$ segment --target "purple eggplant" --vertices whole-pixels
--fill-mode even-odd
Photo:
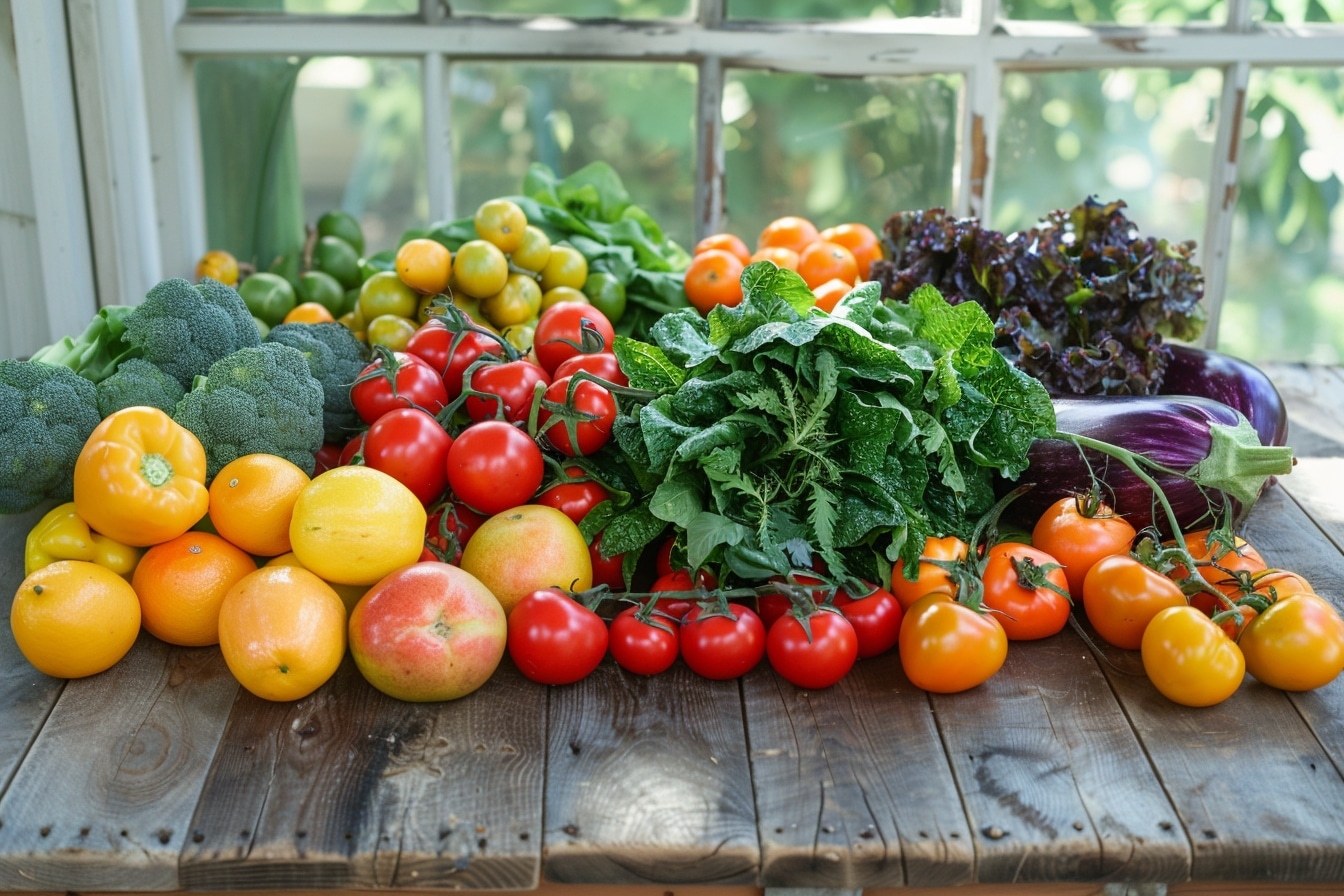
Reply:
[[[1198,347],[1169,343],[1173,355],[1161,381],[1159,394],[1199,396],[1219,401],[1241,412],[1255,428],[1263,445],[1281,446],[1286,444],[1288,429],[1288,414],[1282,397],[1268,376],[1254,364],[1229,355]]]
[[[1054,398],[1057,437],[1037,440],[1028,452],[1029,468],[1013,483],[1002,483],[1004,493],[1016,485],[1033,482],[1034,486],[1010,505],[1004,516],[1029,527],[1050,504],[1062,497],[1089,491],[1095,474],[1103,499],[1140,530],[1153,525],[1168,537],[1172,528],[1152,489],[1115,455],[1130,454],[1155,481],[1168,501],[1181,530],[1241,518],[1259,496],[1271,476],[1289,473],[1294,462],[1291,447],[1261,445],[1259,435],[1240,411],[1212,398],[1180,395],[1153,396],[1087,396]],[[1099,447],[1081,447],[1065,434],[1078,436],[1118,451],[1104,451]]]

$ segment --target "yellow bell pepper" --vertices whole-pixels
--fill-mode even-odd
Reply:
[[[143,549],[118,542],[92,530],[78,514],[72,501],[57,506],[43,516],[27,535],[24,553],[25,577],[58,560],[78,560],[92,562],[111,570],[129,581],[143,553]]]
[[[74,465],[73,497],[77,512],[93,529],[117,541],[134,546],[149,546],[167,541],[189,530],[208,511],[209,495],[206,485],[207,462],[205,451],[198,438],[163,411],[152,407],[139,406],[122,409],[106,417],[91,433]]]

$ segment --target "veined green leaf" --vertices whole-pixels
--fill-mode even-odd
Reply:
[[[706,511],[698,514],[686,525],[688,562],[693,569],[699,568],[716,549],[722,546],[735,545],[750,537],[751,533],[749,529],[719,514]]]
[[[651,513],[659,519],[686,528],[693,519],[702,512],[705,505],[697,477],[691,471],[687,470],[675,474],[661,483],[653,493],[648,506]]]
[[[659,347],[618,334],[613,341],[613,351],[617,358],[622,371],[626,374],[632,388],[662,393],[673,392],[683,384],[687,376],[685,369],[675,365]]]

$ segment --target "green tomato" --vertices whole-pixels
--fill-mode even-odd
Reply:
[[[362,282],[359,263],[359,254],[352,245],[339,237],[331,236],[323,236],[318,239],[314,247],[312,260],[313,268],[330,274],[345,288],[349,289],[357,286]]]
[[[257,272],[243,280],[237,289],[251,315],[270,326],[277,325],[297,303],[297,293],[288,280],[277,274],[266,272]]]
[[[376,273],[395,270],[395,260],[396,254],[395,250],[383,250],[360,260],[359,264],[362,281],[366,281]]]
[[[605,271],[594,271],[588,275],[582,291],[588,298],[590,303],[607,317],[610,322],[614,324],[620,320],[627,306],[627,300],[625,286],[615,275]]]
[[[339,210],[333,210],[325,213],[319,217],[316,226],[319,237],[326,236],[334,236],[343,240],[352,246],[358,255],[363,253],[365,242],[361,227],[357,219],[349,213]]]
[[[346,310],[344,307],[346,291],[336,279],[323,271],[312,270],[300,275],[297,293],[299,302],[315,302],[327,308],[336,318]]]

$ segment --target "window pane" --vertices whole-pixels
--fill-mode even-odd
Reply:
[[[756,235],[773,219],[787,215],[805,216],[820,228],[857,221],[878,230],[891,215],[903,210],[949,205],[953,199],[961,78],[953,76],[853,79],[730,71],[726,79],[723,108],[728,228],[754,247]]]
[[[453,15],[523,16],[548,15],[576,18],[606,17],[636,19],[683,18],[691,15],[691,0],[452,0]]]
[[[1251,0],[1251,15],[1256,21],[1280,22],[1292,25],[1298,25],[1310,23],[1344,23],[1344,3],[1339,0],[1328,0],[1318,3],[1314,2],[1308,3],[1301,0]]]
[[[410,15],[419,13],[419,0],[187,0],[187,10],[198,13],[213,11],[250,12],[264,11],[303,14],[362,15]]]
[[[943,16],[954,17],[961,14],[961,0],[726,0],[726,17],[738,19],[781,20],[829,20],[884,19],[920,16]]]
[[[1255,360],[1339,363],[1344,356],[1344,206],[1340,197],[1344,177],[1344,83],[1339,70],[1254,70],[1249,86],[1240,153],[1239,192],[1219,334],[1219,347],[1233,354]]]
[[[487,199],[519,192],[528,164],[541,161],[562,177],[596,160],[606,161],[617,171],[633,201],[649,212],[671,238],[684,245],[693,237],[695,68],[684,64],[607,63],[545,64],[453,64],[451,69],[452,131],[457,215],[466,215]]]
[[[1104,202],[1120,199],[1126,203],[1126,216],[1145,234],[1175,241],[1202,240],[1221,74],[1217,70],[1174,71],[1125,69],[1042,74],[1008,73],[1003,82],[993,193],[993,227],[1006,232],[1029,227],[1051,210],[1071,208],[1091,194]]]
[[[1043,20],[1073,22],[1083,24],[1112,24],[1139,26],[1155,24],[1172,26],[1196,22],[1209,22],[1220,24],[1226,21],[1226,4],[1221,0],[1002,0],[1000,7],[1002,17],[1023,20]]]

